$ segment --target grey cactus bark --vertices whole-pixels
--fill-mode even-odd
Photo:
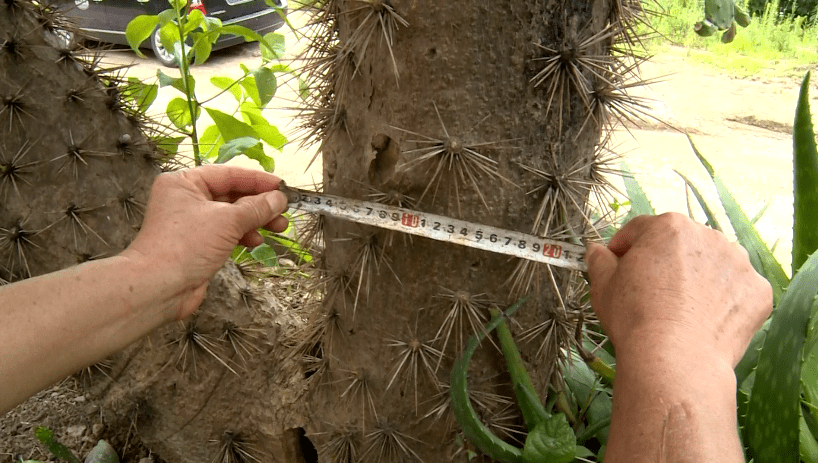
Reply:
[[[527,297],[512,329],[541,396],[563,387],[558,364],[574,341],[577,324],[595,322],[578,275],[449,244],[398,235],[322,217],[313,224],[317,272],[307,281],[287,280],[299,296],[296,307],[276,301],[270,277],[258,278],[229,265],[213,279],[204,305],[193,319],[159,330],[115,357],[84,386],[96,399],[107,427],[120,431],[109,439],[115,447],[135,439],[169,462],[314,461],[330,462],[467,461],[470,444],[460,439],[448,405],[448,378],[454,359],[467,340],[488,318],[488,310]],[[403,205],[467,220],[576,242],[596,238],[589,202],[605,204],[610,152],[603,146],[614,123],[640,113],[638,102],[626,94],[638,79],[635,29],[645,14],[639,2],[538,0],[447,2],[427,0],[326,0],[313,9],[304,69],[310,90],[302,116],[305,143],[320,143],[326,193]],[[119,97],[118,80],[98,70],[94,58],[79,63],[36,30],[49,27],[50,12],[17,0],[7,0],[0,15],[0,127],[1,131],[0,278],[13,280],[71,265],[79,259],[118,252],[132,239],[159,157],[140,113]],[[476,407],[493,429],[510,440],[521,439],[521,424],[498,350],[486,342],[474,359],[469,385]]]
[[[380,201],[577,243],[598,237],[588,202],[605,204],[609,153],[604,146],[608,129],[632,111],[617,111],[615,103],[632,104],[625,91],[636,78],[635,30],[645,18],[640,4],[614,1],[564,2],[557,1],[469,2],[335,0],[321,3],[311,27],[312,46],[306,57],[313,91],[303,115],[306,142],[319,141],[324,167],[323,191],[340,196]],[[459,246],[405,236],[322,217],[324,236],[321,258],[325,295],[300,345],[305,371],[314,378],[307,431],[323,461],[442,461],[456,455],[465,462],[469,444],[460,439],[448,405],[448,377],[453,362],[469,336],[487,322],[489,306],[506,307],[523,296],[527,299],[517,315],[515,332],[540,394],[563,388],[557,364],[574,341],[578,322],[594,323],[581,278],[568,272]],[[476,406],[490,426],[511,440],[523,438],[499,351],[486,342],[470,376]]]

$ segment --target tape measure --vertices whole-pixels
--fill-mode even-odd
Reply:
[[[587,265],[584,259],[586,247],[561,241],[546,239],[533,235],[486,225],[477,224],[444,216],[372,202],[357,200],[291,188],[281,182],[280,190],[287,195],[289,207],[312,213],[322,214],[359,223],[447,242],[544,263],[569,269],[587,272]]]

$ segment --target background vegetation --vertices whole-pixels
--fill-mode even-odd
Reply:
[[[655,18],[653,22],[657,37],[650,42],[650,48],[653,53],[682,53],[695,61],[714,66],[738,77],[763,76],[802,76],[809,67],[818,61],[818,28],[813,17],[805,16],[781,15],[779,2],[768,2],[764,9],[754,16],[750,25],[740,29],[734,40],[728,44],[724,44],[716,37],[701,37],[694,32],[694,24],[703,18],[702,1],[670,0],[662,3],[663,13]]]

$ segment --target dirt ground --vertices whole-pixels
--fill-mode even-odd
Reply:
[[[793,78],[746,80],[733,79],[709,68],[700,67],[686,58],[684,50],[670,49],[642,67],[645,79],[662,78],[660,82],[640,91],[641,96],[652,99],[655,117],[691,134],[701,152],[706,155],[750,217],[769,202],[769,208],[757,225],[763,237],[770,245],[780,240],[775,252],[787,270],[790,261],[792,214],[792,151],[790,134],[799,81]],[[717,204],[715,191],[692,152],[684,135],[655,121],[618,131],[612,144],[643,186],[657,211],[687,212],[683,182],[674,169],[684,174],[700,187],[713,205]],[[31,435],[37,425],[51,426],[78,453],[86,453],[99,437],[106,437],[96,409],[87,403],[73,382],[67,382],[57,388],[44,392],[0,420],[0,440],[23,434]],[[204,97],[216,91],[208,82],[211,76],[240,74],[239,63],[244,62],[251,66],[259,60],[256,46],[249,44],[214,53],[209,62],[195,69],[198,88]],[[275,155],[277,174],[293,185],[320,182],[320,159],[306,170],[314,152],[289,145],[282,153]],[[155,76],[160,65],[152,59],[140,59],[128,50],[110,52],[106,60],[115,63],[134,63],[127,75],[139,77]],[[295,107],[295,92],[286,86],[280,90],[267,115],[285,132],[292,129],[289,117],[294,113],[283,108]],[[26,458],[48,458],[43,450],[29,439],[18,448],[0,449],[0,463],[16,461],[19,456]],[[76,409],[75,420],[70,423],[53,422],[50,411],[67,408]],[[236,103],[229,97],[221,97],[212,104],[231,112]],[[153,108],[162,108],[172,96],[165,90]],[[296,49],[295,37],[287,34],[288,50]],[[130,455],[149,457],[147,450],[138,454],[131,449]],[[162,69],[170,75],[174,70]]]

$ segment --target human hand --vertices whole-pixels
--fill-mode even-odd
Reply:
[[[228,166],[209,165],[192,169],[162,174],[154,182],[141,229],[133,242],[122,254],[141,264],[146,271],[159,273],[167,277],[178,300],[170,304],[169,319],[182,319],[194,312],[204,298],[208,281],[223,265],[237,244],[253,247],[263,243],[263,239],[256,229],[261,228],[279,232],[287,228],[287,219],[280,215],[287,209],[287,198],[277,190],[280,179],[274,175],[259,171]]]
[[[672,345],[670,355],[680,355],[688,348],[699,355],[703,352],[720,356],[734,368],[741,358],[752,337],[772,311],[772,289],[768,282],[753,270],[746,251],[738,244],[729,242],[723,234],[696,223],[681,214],[669,213],[655,217],[640,216],[627,223],[612,239],[607,247],[595,244],[590,245],[586,256],[591,284],[591,303],[617,352],[641,352],[645,346],[656,346],[656,350]]]

